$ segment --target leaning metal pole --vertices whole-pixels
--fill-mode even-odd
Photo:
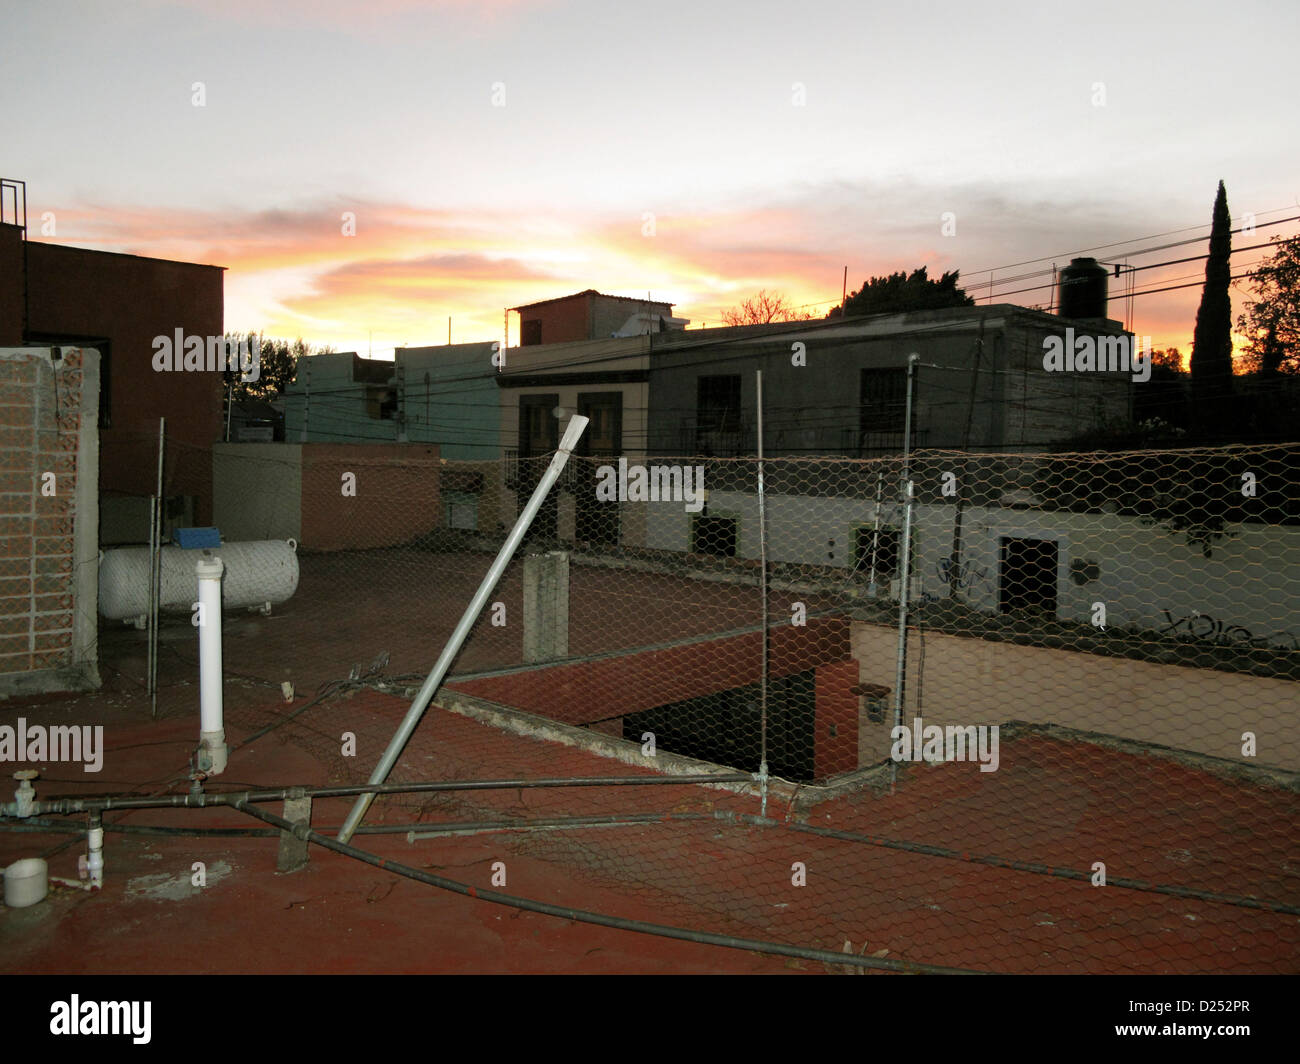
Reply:
[[[898,568],[900,580],[897,659],[894,707],[894,730],[890,739],[896,736],[901,724],[906,678],[907,626],[910,571],[911,528],[913,513],[914,486],[910,474],[913,380],[919,355],[911,353],[908,364],[904,440],[900,488],[903,492],[905,505],[903,532]],[[897,762],[891,758],[891,791],[897,775]]]
[[[370,785],[383,784],[419,722],[545,499],[561,472],[589,421],[587,417],[576,415],[571,418],[555,455],[488,571],[433,668],[424,682],[368,781]],[[360,824],[374,798],[373,792],[359,796],[338,835],[338,840],[346,843]]]

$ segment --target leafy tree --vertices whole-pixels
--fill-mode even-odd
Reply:
[[[1173,375],[1181,375],[1187,372],[1183,367],[1183,357],[1178,348],[1152,350],[1150,357],[1153,373],[1164,376]]]
[[[850,294],[842,307],[833,308],[827,317],[852,316],[966,306],[973,306],[975,301],[958,286],[959,271],[945,272],[939,280],[928,279],[926,266],[922,266],[908,275],[901,271],[887,276],[873,277],[857,291]]]
[[[809,320],[813,315],[790,304],[784,295],[774,293],[769,295],[764,289],[755,296],[747,299],[738,306],[722,312],[722,319],[729,326],[764,324],[776,322]]]
[[[251,399],[272,399],[283,393],[294,377],[299,359],[314,354],[332,353],[334,349],[328,345],[317,348],[305,343],[301,337],[291,342],[250,333],[246,334],[226,333],[227,342],[234,347],[242,343],[249,349],[258,352],[258,373],[256,379],[244,380],[250,373],[226,373],[226,382],[233,385],[233,397],[236,401]]]
[[[1275,251],[1253,274],[1251,281],[1254,296],[1238,319],[1238,331],[1248,339],[1245,351],[1247,369],[1271,378],[1281,372],[1300,373],[1300,235],[1284,240],[1278,237]]]
[[[1183,367],[1183,357],[1177,347],[1150,352],[1151,372],[1149,380],[1135,387],[1133,399],[1133,422],[1138,432],[1132,446],[1151,447],[1176,445],[1179,438],[1184,435],[1188,424],[1186,408],[1189,374]]]
[[[1212,414],[1208,403],[1228,397],[1231,388],[1232,372],[1231,307],[1229,290],[1230,280],[1231,224],[1224,183],[1220,180],[1214,204],[1205,282],[1196,320],[1190,365],[1194,411],[1198,428],[1203,432],[1208,426]]]

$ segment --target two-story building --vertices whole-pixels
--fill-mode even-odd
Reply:
[[[99,401],[101,535],[104,542],[144,542],[148,537],[149,498],[156,490],[159,417],[167,418],[166,515],[168,524],[206,524],[212,513],[211,448],[222,434],[223,373],[215,370],[155,369],[156,338],[193,337],[223,337],[223,267],[93,250],[28,239],[24,183],[5,180],[8,208],[0,227],[0,345],[72,346],[98,351],[100,372]]]

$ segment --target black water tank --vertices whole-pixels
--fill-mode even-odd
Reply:
[[[1060,317],[1082,319],[1105,318],[1107,314],[1109,270],[1092,257],[1073,258],[1060,274],[1058,289],[1058,313]]]

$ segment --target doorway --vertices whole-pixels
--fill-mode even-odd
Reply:
[[[1002,537],[1000,541],[999,612],[1004,614],[1028,612],[1042,614],[1055,618],[1057,611],[1057,577],[1060,545],[1054,540]]]

